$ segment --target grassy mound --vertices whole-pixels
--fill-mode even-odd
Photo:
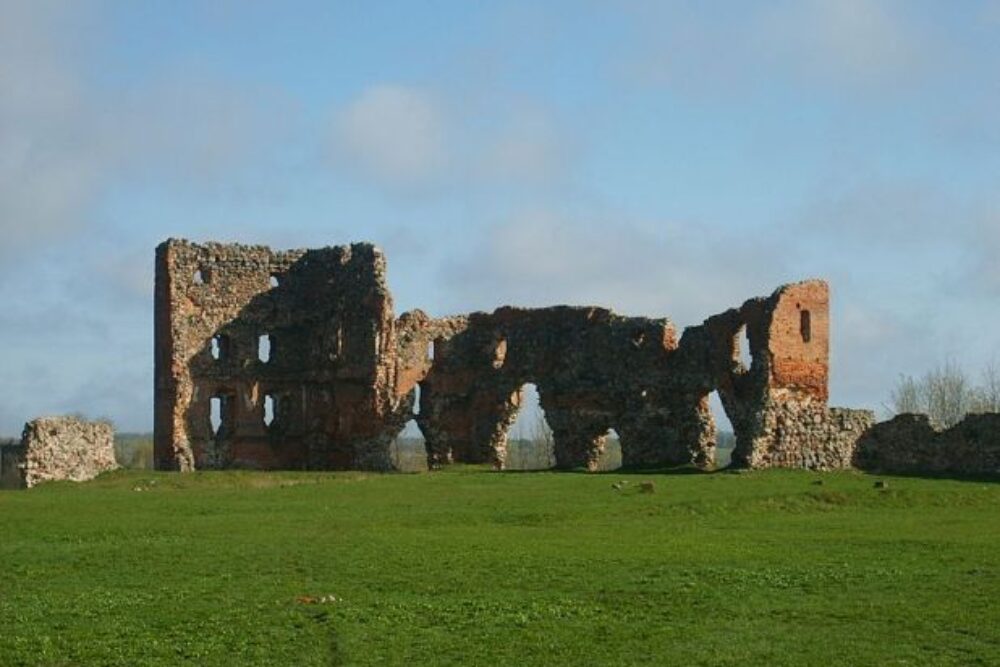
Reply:
[[[779,471],[741,474],[662,475],[521,473],[500,474],[462,467],[432,474],[197,473],[186,475],[118,471],[87,484],[49,484],[27,492],[0,492],[0,665],[288,664],[575,665],[1000,664],[1000,484],[887,477],[887,488],[875,489],[872,476]]]

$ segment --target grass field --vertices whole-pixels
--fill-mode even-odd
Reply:
[[[0,492],[0,665],[143,665],[148,664],[249,665],[425,664],[434,665],[996,665],[1000,659],[1000,484],[887,477],[887,489],[874,489],[872,476],[781,471],[740,474],[659,474],[493,473],[471,467],[429,474],[112,473],[88,484],[54,484],[27,491]],[[639,493],[639,482],[654,481],[655,493]]]

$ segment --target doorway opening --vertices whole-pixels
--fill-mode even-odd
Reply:
[[[427,459],[426,440],[415,419],[411,419],[405,423],[403,428],[390,445],[390,458],[394,467],[401,472],[418,472],[427,470]]]
[[[552,468],[555,464],[555,458],[553,434],[540,403],[538,388],[534,383],[525,383],[519,391],[520,398],[515,419],[508,429],[505,468],[512,470],[539,470]]]
[[[726,413],[717,390],[709,393],[709,404],[716,427],[716,468],[721,469],[730,465],[736,444],[735,432],[731,422]]]

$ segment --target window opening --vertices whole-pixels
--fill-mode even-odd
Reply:
[[[226,405],[225,397],[217,395],[210,398],[210,420],[212,435],[213,438],[217,438],[220,436],[224,422],[224,416]]]
[[[741,328],[736,340],[737,350],[737,354],[736,358],[740,363],[744,370],[749,370],[752,365],[752,356],[749,337],[748,336],[747,328],[744,324]]]
[[[219,361],[226,360],[229,355],[229,349],[230,345],[228,336],[221,334],[217,334],[211,338],[211,355],[213,359]]]
[[[270,334],[261,334],[258,339],[258,360],[263,363],[268,363],[271,361],[273,350],[273,342]]]
[[[276,418],[277,406],[277,398],[272,394],[266,394],[264,397],[264,401],[263,406],[264,410],[263,419],[265,426],[270,427],[274,422]]]

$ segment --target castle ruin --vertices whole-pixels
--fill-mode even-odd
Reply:
[[[736,433],[735,465],[746,467],[840,468],[850,466],[857,439],[875,422],[872,412],[828,408],[829,294],[825,281],[791,283],[679,332],[669,320],[621,316],[600,307],[500,308],[492,312],[434,319],[418,309],[395,317],[383,252],[369,244],[278,252],[259,246],[192,242],[170,239],[156,248],[155,458],[159,469],[188,470],[239,467],[262,469],[391,469],[390,445],[409,420],[415,419],[425,437],[429,465],[463,462],[505,465],[507,431],[519,410],[523,384],[535,383],[553,436],[557,468],[595,467],[610,428],[619,433],[624,467],[656,467],[691,464],[710,469],[715,461],[715,426],[707,399],[716,390]],[[741,362],[740,338],[748,340],[750,363]]]

